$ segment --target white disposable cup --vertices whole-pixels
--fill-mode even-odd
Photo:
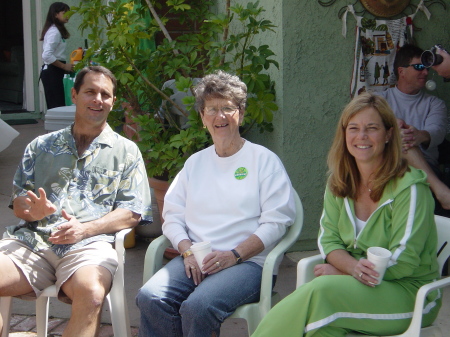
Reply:
[[[388,265],[388,263],[392,255],[392,253],[388,250],[384,248],[380,247],[370,247],[367,251],[367,256],[369,261],[373,263],[375,266],[374,270],[378,272],[379,276],[375,278],[378,280],[378,284],[380,284],[382,280]]]
[[[206,242],[202,242],[194,243],[190,248],[190,249],[194,255],[198,265],[202,268],[203,268],[203,261],[207,254],[212,253],[211,244],[209,241],[204,241]]]

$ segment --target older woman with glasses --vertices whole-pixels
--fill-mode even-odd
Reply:
[[[196,105],[205,126],[211,134],[214,144],[190,157],[171,185],[165,198],[163,233],[179,251],[181,256],[174,258],[144,285],[137,296],[137,303],[141,311],[140,336],[183,336],[202,337],[219,336],[221,323],[241,305],[258,301],[263,265],[266,257],[295,219],[295,205],[291,183],[279,158],[264,147],[252,143],[240,137],[239,128],[244,118],[247,90],[246,86],[238,77],[219,71],[213,74],[205,76],[195,88]],[[203,259],[203,266],[198,265],[190,249],[194,242],[211,241],[212,252]]]

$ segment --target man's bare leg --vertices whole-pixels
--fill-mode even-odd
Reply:
[[[440,180],[433,170],[426,161],[422,153],[419,148],[413,147],[408,150],[406,154],[404,154],[404,158],[407,159],[408,163],[415,168],[423,170],[428,176],[427,181],[430,185],[430,187],[443,209],[450,210],[450,190],[445,183]]]
[[[72,300],[72,314],[68,324],[63,334],[64,337],[92,337],[97,335],[100,323],[101,312],[104,300],[111,287],[112,281],[111,273],[104,267],[93,265],[88,265],[80,268],[62,285],[62,289],[67,296]]]
[[[20,295],[27,294],[33,291],[31,286],[21,270],[15,265],[11,259],[2,253],[0,253],[0,296],[16,296]],[[3,325],[3,319],[0,315],[0,334],[2,333]]]

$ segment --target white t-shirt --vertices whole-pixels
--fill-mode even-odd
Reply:
[[[365,226],[367,222],[367,221],[360,220],[360,219],[356,217],[355,226],[356,226],[355,231],[356,229],[356,236],[358,235]]]
[[[259,145],[246,141],[241,150],[229,157],[220,157],[216,154],[214,145],[191,156],[171,185],[165,197],[163,216],[165,220],[162,228],[164,234],[176,249],[180,241],[188,239],[194,242],[211,241],[212,250],[227,251],[233,249],[253,234],[257,235],[265,245],[265,250],[249,259],[262,266],[267,255],[285,233],[286,227],[291,225],[295,218],[295,204],[292,185],[281,161],[274,153]]]

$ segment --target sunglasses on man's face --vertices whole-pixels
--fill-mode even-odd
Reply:
[[[405,68],[412,66],[415,70],[420,71],[424,71],[422,70],[428,69],[422,64],[408,64],[410,65],[401,66]]]

